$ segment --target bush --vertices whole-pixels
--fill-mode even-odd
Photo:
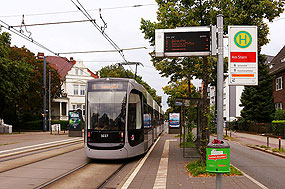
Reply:
[[[275,120],[273,121],[272,122],[272,130],[275,135],[283,136],[284,139],[285,137],[285,132],[284,134],[285,126],[285,120]]]
[[[42,131],[43,129],[43,120],[37,120],[33,121],[25,122],[21,125],[20,130],[23,131]],[[56,124],[60,124],[61,126],[61,130],[67,130],[68,121],[64,120],[53,120],[55,121],[51,121],[51,125]],[[48,120],[47,123],[47,130],[49,130],[48,125]]]
[[[274,120],[285,120],[285,110],[277,109],[274,114]]]

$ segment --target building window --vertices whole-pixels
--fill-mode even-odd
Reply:
[[[79,71],[78,68],[75,68],[75,73],[77,76]]]
[[[74,110],[76,109],[76,105],[73,104],[72,107],[73,111]]]
[[[77,109],[81,109],[81,104],[77,104]]]
[[[80,74],[83,75],[83,69],[80,69]]]
[[[78,95],[79,86],[77,85],[73,85],[74,89],[74,95]]]
[[[283,88],[282,76],[277,78],[276,79],[276,91],[282,90]]]
[[[85,93],[85,85],[81,85],[80,88],[80,95],[83,95],[84,97]]]
[[[275,109],[277,110],[278,109],[282,109],[282,102],[277,103],[275,105]]]

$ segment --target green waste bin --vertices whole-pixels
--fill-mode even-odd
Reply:
[[[207,149],[206,150],[207,154],[206,167],[206,171],[216,173],[226,173],[230,172],[230,147],[228,143],[224,141],[222,141],[215,139],[215,140],[207,145]]]

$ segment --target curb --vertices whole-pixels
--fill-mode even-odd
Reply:
[[[285,159],[285,155],[275,152],[268,150],[266,150],[266,149],[251,145],[247,144],[243,144],[237,141],[233,141],[228,139],[223,139],[225,140],[233,142],[235,142],[244,146],[250,147],[250,148],[265,152],[270,154],[278,156]]]
[[[248,147],[261,151],[274,155],[278,156],[282,158],[285,158],[285,155],[279,153],[264,149],[265,148],[261,148],[256,146],[249,145],[245,145]]]

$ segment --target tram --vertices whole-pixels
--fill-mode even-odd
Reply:
[[[163,112],[162,110],[143,86],[139,84],[133,79],[119,78],[101,78],[99,79],[91,80],[87,82],[86,103],[86,124],[84,140],[85,140],[85,150],[87,157],[94,159],[121,159],[133,157],[145,153],[163,131]]]

